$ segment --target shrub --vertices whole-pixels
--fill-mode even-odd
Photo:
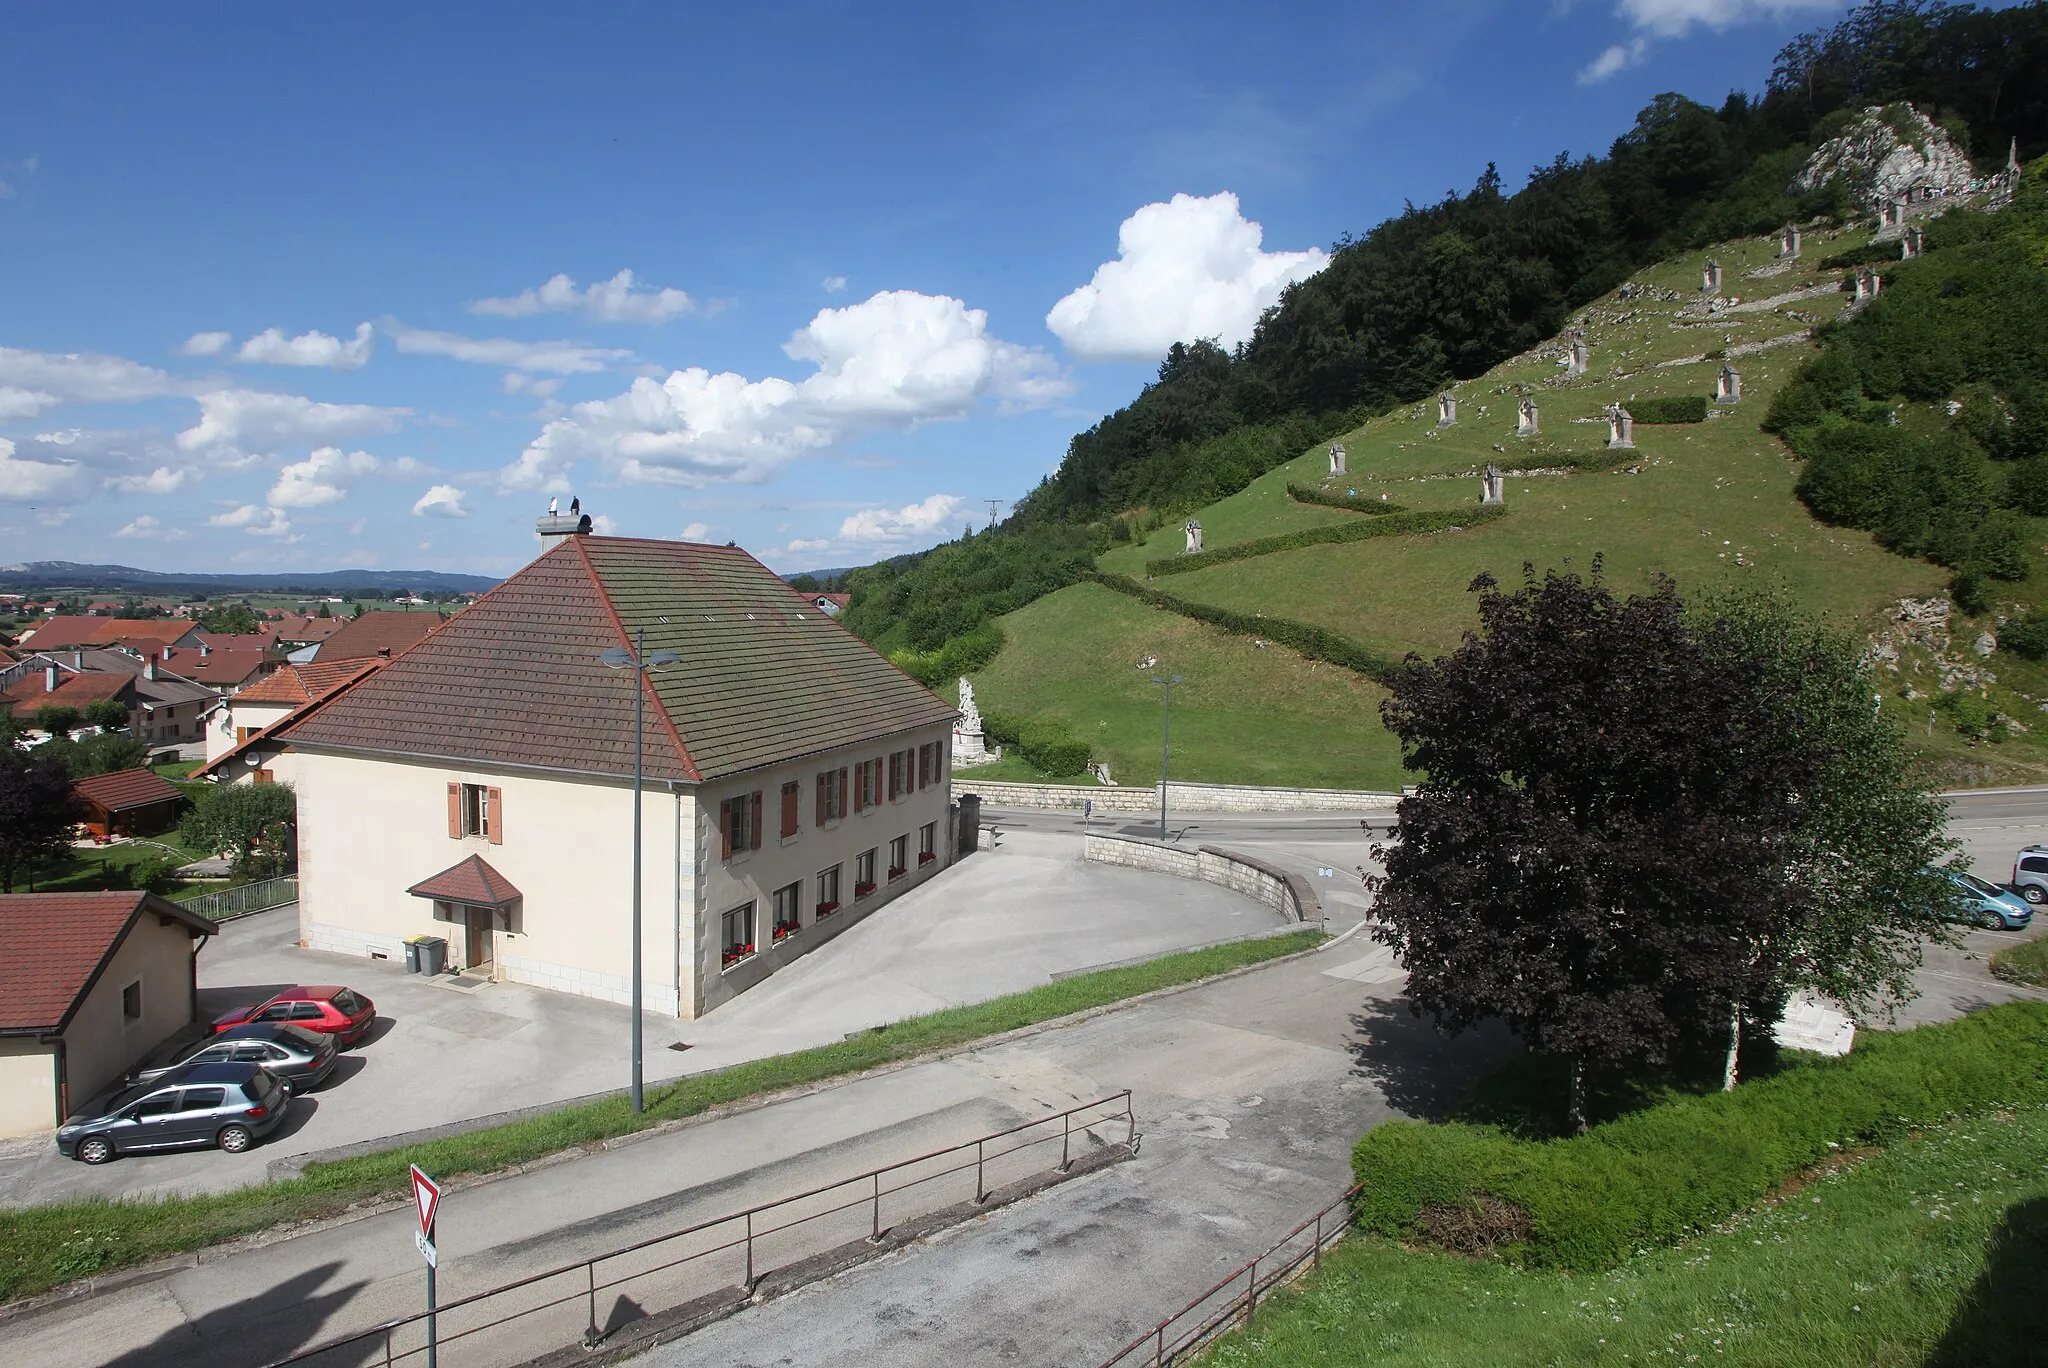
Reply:
[[[64,735],[82,725],[83,716],[76,707],[60,704],[46,704],[32,714],[35,727],[54,737]]]
[[[1376,516],[1405,512],[1401,505],[1376,499],[1368,500],[1360,497],[1289,483],[1286,488],[1289,498],[1296,502],[1335,507]]]
[[[904,649],[889,653],[891,662],[927,686],[935,688],[947,682],[986,668],[1000,652],[1006,641],[1001,629],[990,621],[973,631],[948,639],[939,650],[926,652]]]
[[[1687,424],[1705,422],[1711,405],[1708,395],[1679,395],[1636,400],[1627,405],[1628,412],[1638,424]]]
[[[1363,1186],[1354,1207],[1361,1227],[1393,1237],[1416,1236],[1423,1229],[1425,1207],[1486,1208],[1479,1199],[1490,1196],[1527,1214],[1530,1234],[1520,1256],[1534,1264],[1588,1271],[1612,1267],[1648,1243],[1670,1243],[1755,1203],[1784,1179],[1842,1146],[1887,1142],[1915,1126],[1996,1107],[2048,1101],[2048,1004],[2024,1002],[1989,1008],[1948,1024],[1898,1032],[1866,1032],[1846,1059],[1815,1059],[1725,1093],[1682,1099],[1626,1115],[1569,1140],[1519,1141],[1491,1127],[1392,1121],[1368,1131],[1354,1150],[1354,1176]]]
[[[1089,744],[1073,735],[1064,722],[1050,717],[1022,717],[985,710],[982,714],[984,735],[1005,746],[1013,748],[1035,767],[1054,777],[1078,776],[1086,771],[1091,755]]]
[[[1245,541],[1196,554],[1147,561],[1146,572],[1152,576],[1177,574],[1209,566],[1319,544],[1348,542],[1384,536],[1428,533],[1490,521],[1504,515],[1505,508],[1498,506],[1439,511],[1400,513],[1353,522],[1340,523]]]
[[[1355,642],[1325,628],[1285,618],[1245,613],[1212,605],[1192,602],[1149,588],[1126,576],[1095,572],[1088,577],[1095,582],[1159,608],[1241,634],[1279,641],[1309,658],[1327,661],[1353,670],[1379,682],[1385,682],[1396,662],[1392,657]]]
[[[2011,619],[1998,629],[1996,636],[1998,648],[2023,658],[2036,661],[2048,659],[2048,614],[2040,610],[2033,610]]]

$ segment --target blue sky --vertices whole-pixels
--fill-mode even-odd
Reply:
[[[1837,17],[1841,0],[1441,0],[1428,6],[879,6],[485,5],[0,6],[0,560],[112,561],[159,569],[430,568],[502,575],[534,554],[533,518],[570,492],[620,534],[737,541],[780,570],[861,563],[954,536],[1055,468],[1069,437],[1133,396],[1176,337],[1240,336],[1284,283],[1317,269],[1334,238],[1471,183],[1494,160],[1511,186],[1559,152],[1601,152],[1655,93],[1674,89],[1711,103],[1761,83],[1786,37]]]

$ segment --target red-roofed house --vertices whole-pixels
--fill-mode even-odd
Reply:
[[[395,657],[421,642],[442,625],[443,620],[437,612],[376,611],[365,613],[319,643],[312,660],[322,664],[384,656]]]
[[[174,825],[186,800],[183,792],[147,768],[134,768],[78,779],[70,787],[86,813],[84,824],[100,838],[156,834]]]
[[[230,783],[246,779],[255,782],[291,781],[295,758],[289,751],[271,756],[261,768],[238,765],[214,768],[245,743],[307,707],[325,700],[387,662],[381,657],[332,663],[288,663],[225,702],[212,717],[206,733],[207,761],[195,777],[218,777]]]
[[[134,678],[118,672],[73,672],[50,664],[41,670],[31,670],[0,694],[0,705],[24,723],[32,722],[35,714],[45,706],[70,706],[82,712],[89,704],[105,699],[116,699],[132,711],[136,708]]]
[[[196,1017],[196,954],[217,924],[165,899],[141,892],[0,895],[0,1057],[0,1138],[49,1131]]]
[[[120,619],[100,617],[58,615],[45,619],[23,635],[21,644],[40,650],[66,647],[110,645],[119,642],[144,642],[160,646],[196,646],[199,642],[199,630],[189,621],[178,619]]]

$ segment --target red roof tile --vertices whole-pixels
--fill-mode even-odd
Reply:
[[[166,654],[158,654],[160,666],[182,677],[217,687],[240,685],[280,664],[282,657],[264,651],[247,649],[211,650],[204,654],[194,648],[177,648]]]
[[[315,660],[325,663],[372,657],[387,649],[394,657],[416,645],[443,624],[437,612],[395,612],[365,612],[319,644]]]
[[[161,644],[175,644],[196,631],[191,621],[179,619],[126,619],[58,615],[42,620],[25,640],[38,649],[77,645],[100,645],[122,640],[145,641]]]
[[[279,668],[260,682],[241,691],[235,697],[236,703],[287,703],[297,706],[323,698],[376,667],[379,661],[375,658],[368,660],[288,664]]]
[[[0,943],[7,947],[0,959],[0,1032],[15,1033],[62,1029],[136,919],[146,911],[173,918],[202,934],[214,934],[218,925],[165,899],[134,891],[93,893],[55,893],[0,895]]]
[[[521,892],[479,855],[472,855],[457,864],[411,887],[408,891],[412,896],[477,906],[502,906],[522,898]]]
[[[105,811],[118,812],[183,799],[184,793],[147,768],[135,768],[79,779],[72,784],[72,791],[84,800]]]
[[[118,698],[133,685],[134,677],[123,673],[99,672],[72,673],[60,670],[58,689],[48,691],[46,671],[32,671],[0,696],[0,702],[11,704],[19,715],[30,715],[45,705],[63,705],[81,708],[94,701]]]

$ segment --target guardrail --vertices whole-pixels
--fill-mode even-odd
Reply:
[[[1319,1267],[1321,1252],[1342,1237],[1349,1225],[1348,1205],[1363,1185],[1356,1185],[1256,1257],[1105,1360],[1101,1368],[1142,1365],[1162,1368],[1187,1361],[1237,1324],[1250,1324],[1260,1297],[1288,1279],[1306,1263]],[[1344,1209],[1342,1217],[1332,1215]]]
[[[1011,1181],[1072,1169],[1076,1137],[1103,1146],[1097,1127],[1124,1128],[1119,1147],[1134,1153],[1138,1140],[1129,1089],[1101,1099],[781,1199],[688,1226],[443,1303],[436,1309],[440,1363],[527,1363],[554,1325],[561,1346],[574,1342],[582,1319],[580,1345],[594,1351],[620,1331],[655,1317],[686,1321],[725,1314],[753,1299],[762,1284],[779,1274],[790,1275],[790,1286],[838,1268],[887,1243],[894,1226],[944,1209],[940,1201],[885,1225],[884,1200],[953,1178],[963,1194],[972,1173],[972,1204],[982,1206],[1002,1183],[990,1179],[1011,1173]],[[271,1362],[265,1368],[305,1364],[394,1365],[426,1355],[425,1311],[374,1325]],[[1019,1171],[1013,1156],[1058,1143],[1060,1162]],[[612,1294],[614,1308],[600,1321],[599,1294]]]
[[[296,902],[298,898],[298,881],[296,876],[285,876],[219,890],[180,901],[181,906],[216,921],[230,920]]]

